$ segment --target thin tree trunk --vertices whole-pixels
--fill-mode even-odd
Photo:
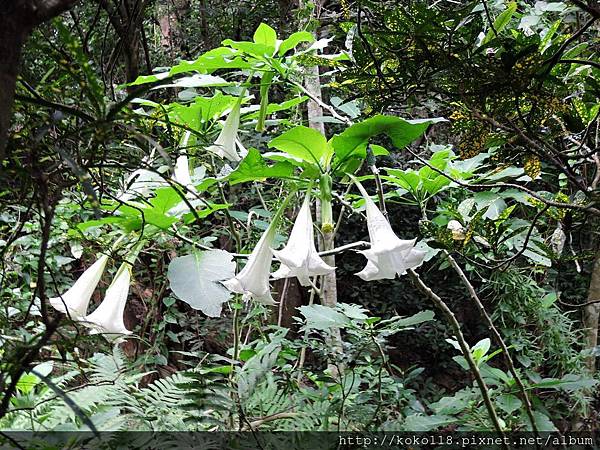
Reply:
[[[23,45],[26,39],[28,32],[14,16],[1,14],[0,17],[0,161],[3,160],[7,142],[16,85],[16,81],[18,76],[22,50]]]
[[[586,333],[586,348],[592,352],[598,344],[598,332],[600,309],[600,303],[591,303],[584,308],[583,315],[583,320]],[[600,301],[600,249],[596,254],[593,266],[590,284],[588,292],[588,302],[596,302]],[[593,354],[588,356],[586,364],[590,373],[595,373],[595,362],[596,356]]]
[[[0,0],[0,163],[5,159],[6,149],[16,86],[16,81],[18,76],[23,46],[32,29],[36,26],[60,14],[70,8],[77,0]]]

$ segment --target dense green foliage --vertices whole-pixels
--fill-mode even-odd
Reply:
[[[595,370],[600,283],[599,208],[600,183],[597,22],[600,10],[583,2],[423,1],[406,3],[360,0],[293,7],[290,2],[228,2],[225,6],[196,0],[148,5],[129,17],[130,33],[118,1],[83,4],[33,32],[23,61],[7,152],[0,179],[0,430],[159,430],[182,431],[232,430],[563,431],[596,429],[597,377]],[[69,295],[84,309],[63,314]],[[283,268],[269,276],[271,260]],[[298,268],[288,261],[308,255]]]

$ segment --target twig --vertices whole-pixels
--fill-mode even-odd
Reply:
[[[457,339],[462,352],[476,381],[483,398],[484,403],[494,427],[503,439],[501,445],[505,450],[509,449],[505,441],[505,436],[495,409],[493,404],[490,398],[489,391],[474,360],[469,347],[461,331],[460,324],[453,313],[444,301],[427,286],[412,268],[407,271],[416,287],[428,297],[442,312],[450,324]]]
[[[536,437],[538,436],[538,430],[535,421],[530,400],[524,385],[516,370],[513,360],[503,339],[486,310],[483,304],[479,298],[475,289],[468,279],[464,272],[453,257],[449,254],[447,250],[442,251],[451,265],[467,289],[476,306],[491,332],[497,344],[501,347],[504,358],[515,381],[518,387],[525,406],[526,412],[531,423],[532,429]],[[536,447],[539,448],[539,443]]]

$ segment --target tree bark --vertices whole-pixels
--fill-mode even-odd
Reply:
[[[6,149],[16,86],[23,46],[34,27],[61,14],[75,4],[77,0],[3,0],[0,4],[0,163],[5,159]]]
[[[594,351],[598,344],[598,332],[600,309],[600,303],[591,303],[584,308],[583,315],[583,319],[586,335],[586,348],[591,351]],[[600,249],[596,254],[592,270],[591,279],[588,294],[587,302],[596,302],[600,301]],[[595,362],[596,356],[593,354],[587,357],[586,365],[590,373],[595,373]]]

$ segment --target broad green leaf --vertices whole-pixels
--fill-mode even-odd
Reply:
[[[537,431],[550,432],[554,432],[559,431],[547,415],[539,411],[534,410],[533,414],[536,425]],[[528,432],[532,430],[531,422],[527,414],[523,413],[522,416],[522,420],[526,423]]]
[[[276,44],[277,40],[277,35],[275,30],[265,23],[261,23],[253,35],[253,39],[255,43],[260,44],[274,48]]]
[[[421,311],[411,316],[399,319],[395,321],[396,326],[403,327],[410,327],[415,325],[421,323],[428,321],[433,320],[435,315],[433,311],[429,310],[424,310],[426,311]]]
[[[273,113],[290,109],[308,100],[308,96],[304,96],[298,97],[286,101],[282,103],[269,103],[266,109],[266,115],[274,114]],[[259,112],[257,111],[243,116],[246,119],[255,119],[259,117]]]
[[[278,162],[271,166],[267,164],[258,150],[254,148],[250,148],[246,156],[235,170],[228,175],[229,182],[233,185],[249,181],[262,180],[269,178],[288,178],[292,176],[295,167],[290,163],[286,161]]]
[[[421,180],[423,187],[430,195],[434,195],[441,191],[444,187],[448,186],[451,182],[449,178],[445,176],[440,174],[433,178],[426,178]]]
[[[364,158],[366,155],[366,146],[370,138],[382,134],[387,134],[396,148],[401,149],[415,140],[422,135],[431,124],[446,120],[441,118],[437,118],[424,120],[406,120],[399,117],[379,115],[348,127],[344,132],[332,138],[331,143],[335,151],[336,160],[339,164],[349,158],[354,157]]]
[[[167,213],[167,211],[181,202],[184,194],[173,187],[166,187],[155,190],[155,196],[149,200],[149,201],[153,208],[156,212]]]
[[[418,190],[421,180],[418,174],[412,170],[408,170],[404,171],[396,169],[386,169],[386,171],[390,177],[387,181],[390,181],[396,184],[409,191],[414,193]]]
[[[230,298],[231,293],[219,282],[234,277],[236,265],[232,257],[228,252],[221,250],[211,250],[174,258],[169,265],[167,275],[171,289],[177,297],[195,309],[200,310],[209,317],[219,317],[222,309],[222,304]]]
[[[440,427],[456,421],[453,417],[441,415],[435,415],[427,416],[420,414],[413,414],[406,417],[402,426],[404,431],[415,432],[421,432],[434,430]]]
[[[196,97],[191,105],[183,105],[176,103],[167,106],[170,119],[175,122],[182,124],[196,131],[203,131],[206,126],[213,121],[217,120],[225,112],[232,107],[238,99],[237,97],[222,94],[218,90],[213,97]]]
[[[351,319],[363,321],[369,317],[364,313],[369,312],[359,305],[344,303],[339,303],[338,308],[345,316]]]
[[[373,143],[370,147],[372,152],[374,156],[385,156],[389,155],[389,151],[382,146],[374,144]]]
[[[298,126],[270,141],[269,147],[273,147],[290,155],[311,163],[314,163],[322,167],[327,165],[332,155],[333,150],[323,135],[317,130],[303,126]]]
[[[139,76],[132,82],[127,85],[130,86],[135,86],[144,84],[151,83],[163,80],[170,76],[169,72],[162,72],[156,74]]]
[[[195,72],[210,73],[219,69],[243,69],[252,68],[251,64],[243,60],[235,49],[224,47],[218,47],[205,53],[193,62],[184,61],[177,65],[173,66],[169,72],[171,76],[182,73]]]
[[[291,35],[280,44],[278,51],[278,56],[283,56],[290,50],[296,47],[299,43],[304,42],[313,42],[314,40],[312,33],[305,31],[299,31],[301,32],[296,32]]]
[[[489,338],[485,338],[477,343],[472,347],[471,352],[475,361],[479,363],[485,355],[486,355],[490,348],[491,342]]]
[[[274,46],[271,46],[259,43],[241,41],[241,42],[234,41],[229,39],[223,41],[223,45],[227,45],[235,49],[256,57],[262,59],[266,56],[271,56],[274,52]]]
[[[77,228],[82,231],[85,231],[90,228],[101,226],[107,224],[118,224],[124,221],[124,218],[119,216],[110,216],[99,219],[87,221],[77,225]]]
[[[329,331],[333,328],[344,328],[350,324],[350,319],[343,314],[330,307],[319,305],[311,305],[307,306],[302,306],[298,308],[300,312],[306,319],[306,329],[316,329],[325,331]]]
[[[507,414],[511,414],[522,406],[522,402],[519,398],[514,395],[510,394],[503,394],[496,398],[496,403],[499,408]]]

